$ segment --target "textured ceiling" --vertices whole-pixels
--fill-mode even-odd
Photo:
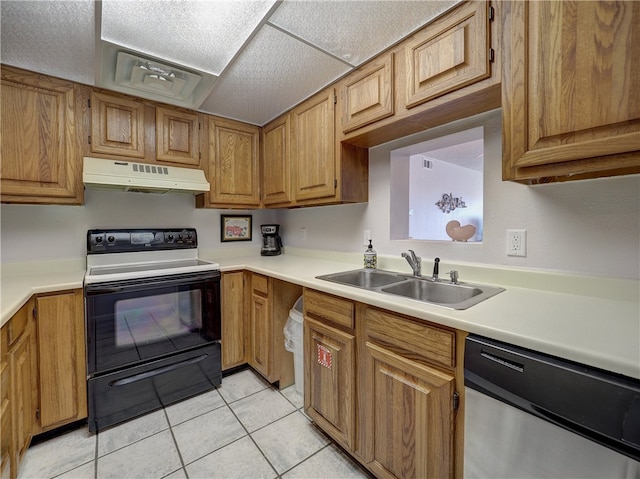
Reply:
[[[195,109],[208,113],[236,119],[261,126],[333,82],[422,26],[460,0],[421,1],[385,0],[234,0],[230,1],[160,0],[130,1],[54,0],[50,1],[0,0],[2,63],[87,84],[109,88],[104,79],[115,75],[114,56],[104,55],[106,45],[145,56],[211,78]]]

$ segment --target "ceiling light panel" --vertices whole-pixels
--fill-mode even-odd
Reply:
[[[48,2],[38,1],[12,1],[2,0],[1,5],[1,57],[3,63],[86,84],[94,84],[94,4],[93,0]]]
[[[309,1],[284,1],[271,17],[269,22],[353,65],[357,66],[389,47],[427,23],[461,0],[420,1],[372,0],[311,0]]]
[[[349,71],[349,66],[274,28],[266,25],[258,33],[224,74],[217,82],[212,93],[202,106],[203,110],[221,116],[238,119],[261,126],[334,81]]]
[[[102,0],[102,39],[144,53],[172,62],[216,75],[220,74],[259,25],[275,3],[275,0],[227,1],[188,1],[174,0],[164,1],[150,0],[140,1]]]

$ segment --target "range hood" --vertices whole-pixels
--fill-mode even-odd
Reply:
[[[102,159],[86,157],[83,160],[83,181],[86,188],[91,189],[100,189],[154,193],[185,193],[196,194],[210,191],[210,185],[207,181],[203,171],[196,169],[147,164],[128,161]]]

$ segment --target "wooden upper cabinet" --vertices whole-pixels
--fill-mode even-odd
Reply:
[[[2,138],[0,171],[2,196],[2,202],[20,203],[81,204],[83,199],[83,191],[81,179],[82,157],[79,129],[81,114],[76,86],[72,83],[6,66],[2,66],[0,134]]]
[[[503,179],[531,183],[614,175],[640,172],[640,16],[640,1],[604,1],[582,2],[546,1],[507,3],[510,10],[504,33],[503,88]]]
[[[292,111],[291,132],[291,154],[295,166],[294,182],[295,200],[301,200],[315,199],[335,196],[336,187],[335,148],[335,94],[333,88],[329,88],[299,105]]]
[[[156,159],[160,161],[182,164],[192,166],[200,166],[199,130],[200,124],[198,114],[185,112],[179,110],[166,108],[157,106],[156,109]]]
[[[346,78],[342,83],[340,91],[340,100],[342,104],[342,129],[345,133],[394,114],[393,77],[393,53],[388,53],[378,58]]]
[[[285,206],[290,203],[292,198],[291,183],[291,164],[289,140],[290,134],[290,115],[286,114],[270,123],[263,128],[262,189],[262,201],[265,206]]]
[[[414,36],[405,46],[406,66],[406,107],[410,108],[452,91],[490,77],[491,73],[490,68],[489,2],[475,1],[463,4],[434,22],[430,26]]]
[[[259,146],[260,127],[225,119],[209,117],[208,122],[208,178],[212,188],[203,205],[199,199],[198,206],[205,206],[236,208],[256,207],[260,205]]]
[[[107,155],[115,155],[141,159],[145,158],[146,153],[145,142],[145,106],[143,102],[128,97],[112,95],[93,91],[91,95],[91,152]]]

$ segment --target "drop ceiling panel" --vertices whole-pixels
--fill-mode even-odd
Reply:
[[[213,74],[219,75],[261,22],[274,4],[276,0],[226,1],[182,1],[160,2],[156,0],[133,1],[129,0],[102,0],[102,39],[138,51],[182,65]]]
[[[271,23],[355,66],[359,65],[400,40],[449,8],[461,0],[417,1],[373,0],[340,0],[336,1],[320,0],[321,1],[284,1],[270,19]]]
[[[259,125],[264,124],[337,79],[349,71],[349,66],[290,36],[266,24],[217,82],[213,92],[200,109],[218,115],[238,119]]]
[[[89,0],[45,2],[41,1],[11,1],[3,0],[0,5],[1,21],[1,58],[3,63],[86,84],[94,84],[94,2]]]

